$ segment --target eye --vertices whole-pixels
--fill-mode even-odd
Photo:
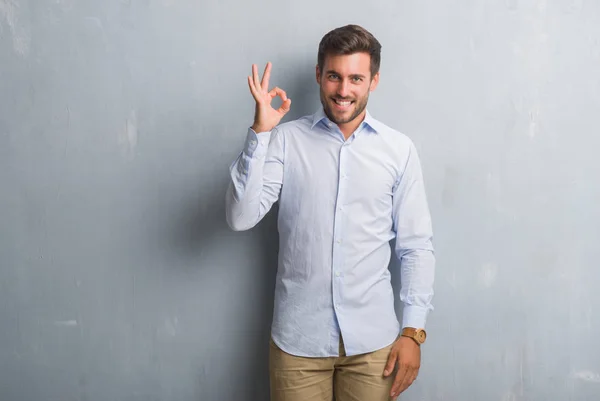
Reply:
[[[328,77],[330,79],[335,80],[339,78],[340,77],[336,74],[329,74]]]
[[[362,80],[362,78],[360,77],[353,77],[353,81],[356,82],[361,82]]]

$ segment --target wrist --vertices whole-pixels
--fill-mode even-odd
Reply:
[[[425,342],[427,337],[426,331],[423,328],[404,327],[400,335],[403,337],[406,337],[411,339],[419,346]]]
[[[273,129],[268,127],[255,124],[254,123],[251,127],[252,130],[256,133],[267,132],[269,132]]]

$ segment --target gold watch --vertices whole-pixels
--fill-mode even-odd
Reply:
[[[401,336],[412,338],[418,345],[420,345],[424,343],[426,339],[426,332],[424,329],[420,329],[409,327],[405,327],[402,331]]]

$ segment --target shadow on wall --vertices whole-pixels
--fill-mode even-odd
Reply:
[[[257,282],[261,282],[265,292],[256,299],[252,308],[261,311],[254,316],[263,316],[264,320],[255,324],[259,329],[256,337],[245,338],[244,342],[250,349],[244,359],[251,362],[236,363],[237,372],[230,372],[229,377],[234,377],[247,382],[235,387],[249,389],[248,399],[269,399],[268,364],[269,341],[278,253],[278,240],[277,225],[278,203],[274,204],[270,211],[257,226],[247,232],[233,232],[227,225],[225,218],[225,195],[229,180],[229,167],[232,160],[222,160],[218,167],[206,165],[207,171],[194,185],[204,190],[191,191],[175,219],[176,225],[168,224],[171,228],[167,232],[170,251],[188,254],[187,258],[205,260],[202,254],[213,253],[208,261],[227,259],[214,253],[228,248],[235,249],[235,244],[249,236],[254,236],[252,243],[258,245],[252,257],[260,261],[256,275]],[[294,76],[285,75],[281,86],[293,101],[292,109],[282,122],[288,121],[314,112],[318,104],[318,88],[314,76],[314,65],[306,65],[301,68],[295,67],[292,71],[302,71]],[[201,389],[202,395],[211,399],[213,389]],[[215,160],[214,155],[197,155],[200,159]],[[219,130],[219,121],[208,123],[215,131]],[[202,269],[212,270],[215,266],[198,266]],[[274,107],[280,107],[278,102]],[[207,153],[211,150],[206,148]]]
[[[293,71],[294,77],[290,77],[289,82],[287,79],[285,84],[291,83],[288,88],[283,88],[292,100],[292,106],[290,112],[285,117],[283,121],[289,121],[305,115],[313,114],[320,105],[319,94],[319,87],[315,77],[315,64],[303,61],[300,67],[294,67]]]
[[[232,236],[246,235],[242,233],[232,233],[225,221],[225,195],[229,181],[229,167],[233,160],[222,160],[217,169],[212,165],[206,168],[207,173],[197,182],[193,183],[196,187],[207,189],[188,199],[176,226],[174,234],[170,243],[181,250],[193,253],[212,248],[214,241],[222,239],[223,234],[228,238]],[[306,63],[301,67],[294,67],[294,76],[285,73],[285,80],[281,85],[293,102],[291,111],[285,116],[281,123],[289,121],[314,112],[319,104],[318,85],[315,81],[313,64]],[[261,249],[267,254],[273,253],[273,243],[277,243],[276,238],[276,224],[277,204],[272,209],[258,225],[250,231],[264,237],[266,241]],[[210,148],[206,147],[204,153],[194,157],[212,162],[214,158]],[[220,132],[219,121],[210,124],[210,131]],[[278,98],[273,102],[273,107],[279,107],[282,101]]]

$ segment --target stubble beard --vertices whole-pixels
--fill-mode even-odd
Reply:
[[[330,120],[336,124],[344,124],[353,121],[357,117],[364,111],[368,103],[369,91],[365,96],[361,98],[355,99],[350,99],[354,101],[353,105],[354,107],[354,111],[349,117],[341,119],[337,119],[334,114],[330,104],[332,100],[325,95],[321,87],[320,88],[320,99],[325,113]]]

